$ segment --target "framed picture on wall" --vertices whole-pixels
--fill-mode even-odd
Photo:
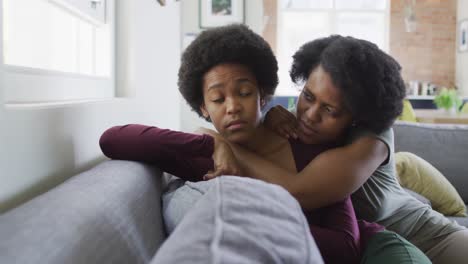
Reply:
[[[464,20],[460,22],[459,30],[458,45],[458,49],[460,52],[464,52],[468,51],[468,20]]]
[[[207,28],[221,26],[233,23],[244,23],[244,0],[199,0],[199,24],[200,28]]]

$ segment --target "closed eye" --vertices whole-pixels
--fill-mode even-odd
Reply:
[[[215,99],[211,100],[212,102],[217,103],[222,103],[224,100],[224,98],[218,98],[220,99]]]

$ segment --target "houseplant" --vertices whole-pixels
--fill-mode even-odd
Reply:
[[[455,89],[448,89],[444,87],[440,91],[435,97],[434,102],[438,108],[442,108],[453,113],[459,112],[458,111],[459,107],[461,106],[462,102],[461,98],[458,95]]]

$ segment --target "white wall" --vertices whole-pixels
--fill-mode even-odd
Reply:
[[[125,99],[42,109],[6,109],[3,105],[3,72],[0,68],[0,213],[52,187],[76,173],[87,169],[104,158],[98,146],[98,140],[103,131],[110,126],[131,123],[139,123],[152,124],[167,128],[180,129],[180,106],[181,98],[177,89],[177,73],[180,62],[180,2],[168,1],[165,7],[161,7],[156,1],[141,0],[117,1],[120,14],[119,23],[127,26],[117,33],[124,34],[119,39],[117,60],[121,63],[118,69],[118,80],[131,92],[127,93],[134,96]]]
[[[457,41],[456,62],[456,83],[459,88],[462,95],[468,97],[468,52],[461,52],[463,53],[458,52],[458,36],[457,37]],[[457,13],[457,35],[458,35],[459,25],[462,20],[468,20],[468,0],[458,0]]]
[[[181,38],[183,39],[186,34],[197,34],[202,31],[199,26],[199,1],[191,0],[182,1],[182,27]],[[245,0],[245,24],[249,26],[252,30],[261,35],[263,30],[264,21],[263,14],[263,0]],[[211,124],[205,121],[194,112],[190,108],[183,100],[181,108],[181,130],[189,132],[194,131],[196,128],[201,126],[213,128]]]

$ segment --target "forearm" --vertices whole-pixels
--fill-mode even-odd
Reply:
[[[311,210],[330,205],[343,200],[349,196],[361,186],[387,157],[389,151],[386,145],[378,139],[371,137],[362,137],[349,145],[328,150],[320,154],[315,158],[300,172],[290,171],[286,170],[248,150],[236,144],[229,144],[245,176],[258,179],[281,186],[290,192],[298,201],[304,210]],[[208,131],[212,136],[222,138],[215,131]]]
[[[349,196],[362,186],[382,163],[386,159],[388,152],[386,145],[377,139],[368,137],[360,139],[352,144],[342,147],[332,149],[324,152],[319,155],[303,170],[297,175],[295,183],[291,192],[300,202],[304,209],[313,209],[329,205],[342,200]]]
[[[300,175],[300,173],[286,170],[267,160],[239,146],[231,145],[232,149],[236,157],[246,176],[282,186],[292,194],[298,201],[304,210],[311,210],[332,204],[342,200],[350,194],[351,190],[344,190],[336,191],[333,183],[335,179],[318,175]],[[303,176],[305,179],[298,178]]]
[[[209,170],[213,168],[213,163],[211,157],[214,148],[213,138],[207,135],[198,135],[165,129],[161,129],[156,127],[132,124],[134,125],[119,126],[113,127],[105,131],[100,139],[100,146],[104,154],[108,157],[114,159],[121,159],[145,162],[157,165],[161,169],[167,172],[187,180],[201,180],[202,176]]]
[[[175,155],[188,156],[211,157],[214,143],[212,137],[205,135],[199,135],[158,128],[153,126],[149,126],[134,124],[112,127],[104,132],[100,139],[100,145],[105,155],[111,158],[132,158],[146,160],[157,159]]]
[[[233,151],[240,164],[247,176],[259,179],[282,186],[287,190],[297,199],[304,210],[311,210],[329,205],[343,200],[359,188],[372,174],[385,158],[386,148],[382,143],[377,148],[366,140],[362,140],[355,145],[337,148],[325,151],[319,155],[307,165],[305,169],[298,173],[285,170],[279,167],[275,164],[239,146],[232,146]]]
[[[294,182],[289,190],[297,199],[305,210],[311,210],[331,205],[347,198],[365,182],[371,174],[371,172],[361,172],[358,163],[355,163],[351,153],[349,153],[346,149],[341,148],[329,150],[319,155],[302,171],[295,175]]]

